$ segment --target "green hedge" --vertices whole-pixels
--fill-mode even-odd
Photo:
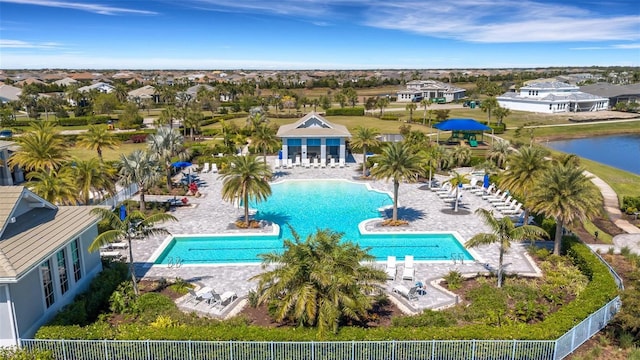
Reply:
[[[83,126],[97,124],[105,124],[112,120],[110,116],[81,116],[83,117],[67,118],[62,118],[57,121],[60,126]]]
[[[338,334],[329,334],[323,339],[341,341],[355,340],[361,341],[408,340],[504,339],[539,340],[556,339],[616,296],[617,288],[614,280],[608,270],[586,246],[573,239],[569,239],[565,244],[566,253],[583,272],[590,275],[592,280],[576,299],[548,317],[542,322],[532,325],[515,324],[497,327],[488,325],[446,326],[452,319],[429,312],[419,316],[430,316],[440,326],[422,327],[411,326],[421,322],[412,320],[394,321],[395,326],[378,328],[342,327]],[[85,327],[75,326],[43,326],[35,336],[40,339],[65,339],[178,340],[229,341],[233,340],[254,341],[304,341],[319,340],[317,329],[307,328],[266,328],[249,325],[241,318],[224,321],[215,321],[202,325],[190,325],[159,328],[138,323],[121,325],[116,328],[106,323],[99,322]]]
[[[398,121],[399,120],[399,116],[394,114],[384,114],[379,118],[382,120]]]
[[[364,116],[365,112],[365,111],[364,107],[354,107],[352,108],[332,108],[327,110],[326,113],[327,116]]]

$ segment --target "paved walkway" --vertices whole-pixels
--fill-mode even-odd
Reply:
[[[612,222],[619,228],[627,233],[618,235],[613,238],[613,245],[601,244],[594,244],[589,246],[593,249],[602,252],[607,252],[610,248],[614,248],[614,252],[619,253],[622,248],[626,247],[636,254],[640,254],[640,229],[626,220],[622,219],[622,214],[620,209],[620,205],[618,197],[614,190],[604,181],[593,174],[589,172],[585,171],[588,176],[592,177],[591,181],[599,188],[604,200],[604,208]]]
[[[148,278],[178,278],[215,289],[219,293],[230,291],[236,292],[240,298],[228,307],[211,309],[204,303],[196,305],[190,304],[186,309],[214,316],[222,316],[237,312],[248,292],[256,287],[257,282],[250,279],[263,271],[260,265],[183,265],[179,267],[152,264],[167,239],[155,237],[133,242],[133,249],[137,275]],[[457,231],[465,241],[479,232],[489,232],[488,228],[474,212],[478,208],[492,208],[488,202],[470,193],[465,193],[462,200],[469,205],[457,214],[452,214],[449,207],[424,184],[403,184],[399,188],[399,218],[412,218],[410,225],[402,230],[411,231]],[[397,279],[386,283],[385,287],[390,296],[404,311],[411,313],[427,308],[436,309],[456,304],[456,296],[436,286],[437,281],[453,269],[468,275],[486,272],[499,261],[497,244],[470,250],[476,261],[416,262],[416,280],[428,284],[427,294],[420,296],[418,300],[410,302],[391,291],[395,285],[413,286],[413,281]],[[172,209],[172,214],[180,220],[175,223],[168,223],[164,226],[174,235],[205,234],[224,234],[239,233],[229,225],[243,216],[243,210],[221,199],[221,181],[218,174],[206,173],[199,176],[206,183],[199,188],[203,196],[198,198],[190,197],[190,206]],[[345,168],[298,168],[275,171],[275,180],[296,179],[353,179],[359,176],[355,163],[348,163]],[[506,272],[537,276],[539,271],[527,256],[524,244],[515,244],[505,257]],[[384,181],[366,181],[372,188],[392,193],[392,183]],[[369,226],[374,231],[397,231],[398,229]],[[146,200],[167,200],[169,196],[147,196]],[[398,258],[398,274],[402,275],[404,258]],[[265,230],[241,230],[245,232],[260,232]],[[273,163],[276,157],[270,157],[268,163]],[[377,266],[384,269],[384,262],[380,262]]]

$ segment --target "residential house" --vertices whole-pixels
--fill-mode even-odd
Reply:
[[[18,101],[20,96],[22,92],[22,89],[9,85],[0,85],[0,103],[4,103],[12,101]]]
[[[12,154],[14,152],[18,150],[18,146],[15,142],[9,141],[0,140],[0,186],[15,185],[24,182],[24,173],[22,169],[17,166],[11,167],[8,164],[8,160]]]
[[[461,88],[456,87],[449,84],[433,80],[415,80],[406,83],[406,90],[401,90],[397,92],[397,102],[418,102],[424,99],[429,99],[434,102],[450,102],[464,98],[466,95],[466,90]]]
[[[91,281],[102,269],[99,252],[90,253],[87,249],[98,234],[97,225],[99,218],[89,212],[94,207],[84,206],[56,206],[44,200],[23,186],[0,186],[0,346],[10,346],[18,344],[19,339],[32,337],[40,326],[47,322],[63,307],[71,302],[74,297],[86,289]]]
[[[101,93],[110,93],[114,91],[115,87],[107,83],[103,82],[96,82],[96,83],[78,88],[78,91],[82,93],[84,92],[88,92],[92,90],[96,90]]]
[[[287,159],[296,160],[311,159],[315,158],[326,161],[333,158],[336,163],[342,161],[346,162],[346,148],[345,141],[352,136],[345,126],[331,123],[315,112],[311,112],[292,124],[282,125],[277,132],[277,136],[282,139],[282,150],[283,159]]]
[[[533,82],[521,87],[519,91],[509,92],[497,97],[498,102],[500,106],[512,110],[545,113],[556,113],[573,112],[596,111],[607,110],[609,105],[609,99],[599,96],[581,92],[579,87],[577,86],[555,81],[556,82]]]
[[[145,85],[145,86],[129,91],[127,97],[129,101],[137,102],[138,101],[150,100],[156,104],[160,102],[160,96],[158,92],[154,86],[150,85]]]

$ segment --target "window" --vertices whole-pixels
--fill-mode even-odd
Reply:
[[[68,278],[67,265],[65,250],[63,249],[56,254],[57,263],[60,286],[61,293],[64,294],[68,291],[69,287],[69,282]]]
[[[46,307],[49,308],[53,304],[55,300],[54,295],[54,289],[51,268],[51,260],[47,260],[41,264],[40,268],[43,284],[43,288],[45,297]]]
[[[82,276],[81,266],[80,259],[80,253],[79,248],[78,239],[75,239],[71,244],[72,259],[74,279],[76,282],[80,280]]]

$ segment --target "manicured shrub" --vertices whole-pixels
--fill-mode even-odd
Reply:
[[[394,114],[384,114],[379,118],[382,120],[393,121],[397,121],[399,120],[399,116]]]
[[[628,214],[633,214],[639,211],[640,211],[640,196],[637,197],[625,196],[624,195],[621,210]]]
[[[327,110],[326,113],[327,116],[364,116],[365,112],[365,111],[364,107],[346,107],[344,108],[332,108]]]

